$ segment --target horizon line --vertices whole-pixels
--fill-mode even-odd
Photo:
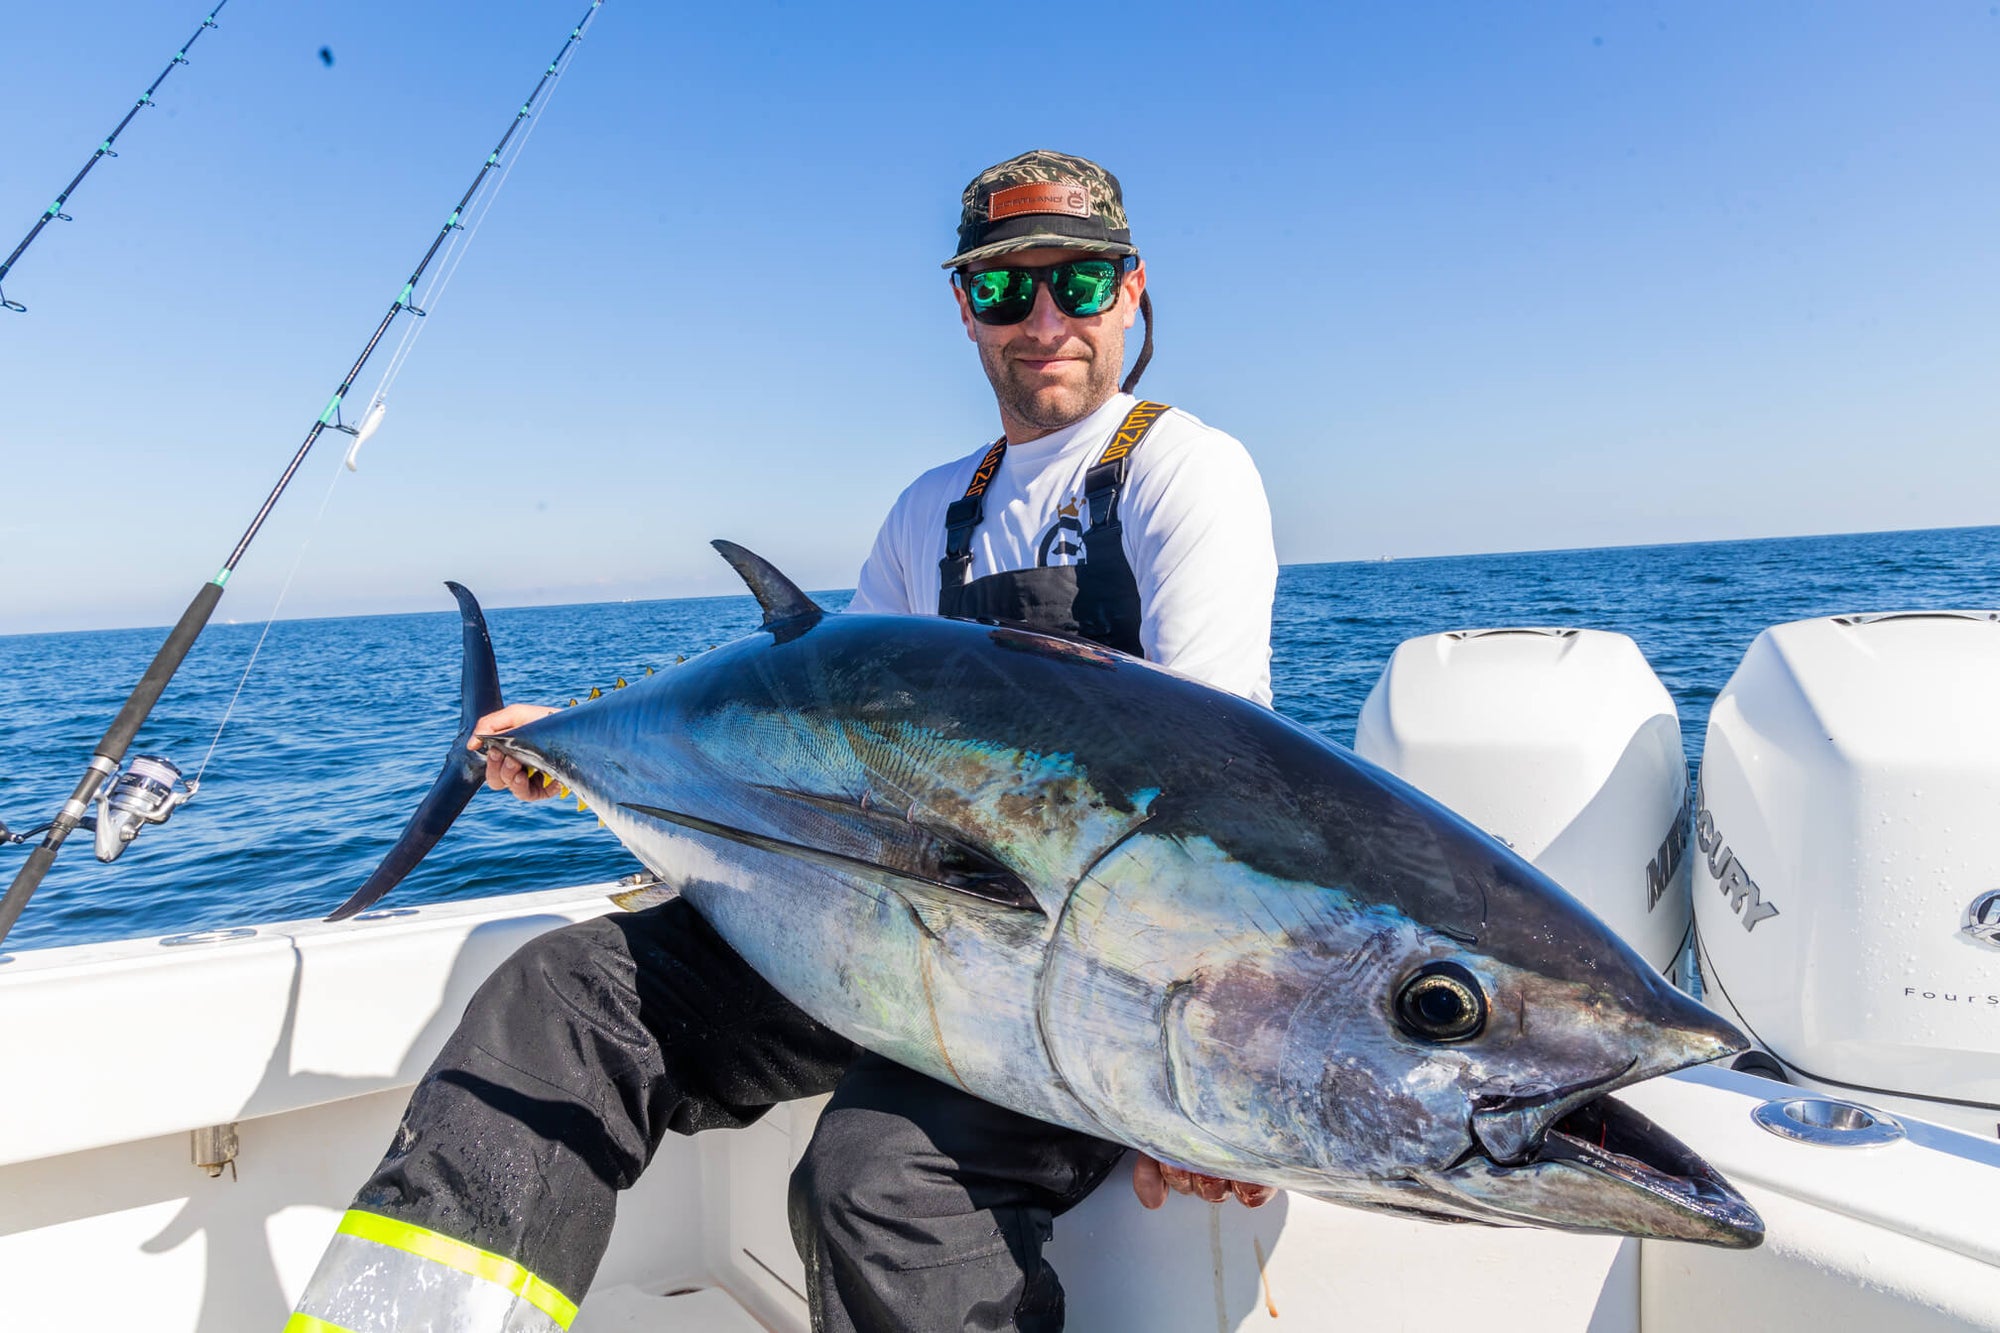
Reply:
[[[1380,556],[1280,564],[1279,571],[1293,570],[1525,556],[1666,549],[1699,546],[1717,546],[1804,541],[1838,538],[1983,531],[2000,528],[2000,523],[1781,535],[1775,536],[1517,549],[1404,556]],[[568,602],[522,602],[481,606],[483,610],[498,611],[578,608],[582,607],[752,599],[748,590],[732,593],[689,594]],[[286,623],[329,622],[390,617],[458,614],[450,607],[433,610],[354,612],[332,615],[275,616],[257,620],[215,620],[210,624],[231,627]],[[0,631],[0,639],[82,634],[121,633],[171,629],[168,623],[73,629]],[[809,595],[853,593],[851,585],[836,588],[804,589]]]

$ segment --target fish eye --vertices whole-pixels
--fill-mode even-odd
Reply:
[[[1467,969],[1456,963],[1442,961],[1426,964],[1403,983],[1394,1000],[1397,1021],[1409,1035],[1431,1042],[1456,1042],[1476,1036],[1483,1028],[1486,1017],[1486,1000],[1477,980]]]

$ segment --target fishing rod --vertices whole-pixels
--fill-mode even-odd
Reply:
[[[406,310],[421,318],[426,312],[412,303],[418,282],[451,235],[461,229],[464,213],[517,134],[558,77],[604,0],[592,2],[482,165],[371,336],[220,570],[196,593],[104,735],[70,797],[47,826],[43,841],[35,847],[0,901],[0,942],[6,937],[69,835],[91,818],[91,804],[95,801],[94,829],[99,860],[113,861],[148,823],[161,823],[193,794],[198,782],[182,785],[179,767],[157,756],[136,756],[127,772],[118,771],[128,747],[209,620],[234,570],[316,441],[330,427],[360,438],[381,418],[380,396],[359,428],[340,421],[340,405],[397,316]],[[0,843],[24,841],[28,835],[0,834]]]
[[[189,39],[181,45],[172,59],[114,129],[101,143],[51,205],[41,214],[23,239],[0,266],[0,308],[25,314],[26,306],[4,296],[4,281],[9,272],[50,221],[73,221],[63,210],[70,197],[98,162],[107,157],[117,157],[112,146],[139,111],[154,104],[152,97],[177,65],[188,64],[187,53],[206,30],[219,27],[215,19],[228,0],[217,0],[216,5]]]

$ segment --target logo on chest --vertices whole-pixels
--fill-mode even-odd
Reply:
[[[1057,511],[1054,519],[1041,535],[1037,543],[1037,567],[1077,564],[1083,549],[1079,502],[1073,497]]]

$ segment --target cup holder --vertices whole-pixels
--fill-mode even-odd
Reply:
[[[1853,1103],[1827,1098],[1796,1098],[1765,1101],[1751,1112],[1757,1125],[1780,1137],[1819,1146],[1842,1147],[1878,1147],[1895,1142],[1905,1137],[1905,1129],[1896,1119],[1882,1112]]]

